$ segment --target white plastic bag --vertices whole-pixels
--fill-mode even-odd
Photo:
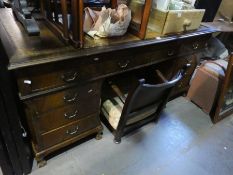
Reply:
[[[89,8],[85,8],[85,9],[84,32],[93,37],[97,36],[102,37],[122,36],[123,35],[127,32],[128,27],[130,23],[131,17],[131,11],[126,5],[123,4],[119,5],[117,9],[113,9],[109,8],[107,10],[104,6],[100,12],[96,11],[93,10]]]

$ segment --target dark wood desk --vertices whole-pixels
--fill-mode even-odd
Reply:
[[[75,49],[71,46],[66,46],[55,37],[52,32],[48,30],[43,21],[38,22],[41,30],[41,35],[29,37],[20,24],[16,22],[10,9],[2,9],[0,12],[0,38],[8,59],[6,64],[10,78],[15,86],[14,87],[12,93],[17,95],[19,100],[14,102],[18,107],[13,109],[18,111],[19,118],[25,119],[28,126],[34,152],[37,160],[41,167],[44,163],[43,158],[52,152],[68,145],[89,135],[96,134],[99,140],[102,129],[99,117],[102,82],[108,77],[135,70],[140,70],[157,64],[167,75],[187,63],[191,63],[191,67],[188,71],[185,77],[179,84],[174,94],[177,95],[187,90],[189,79],[197,63],[195,55],[206,47],[206,43],[214,31],[211,28],[203,27],[196,31],[178,35],[168,36],[160,39],[140,40],[136,37],[130,34],[117,38],[94,41],[86,37],[85,49]]]

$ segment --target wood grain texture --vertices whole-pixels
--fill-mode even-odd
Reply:
[[[25,33],[22,27],[19,23],[14,20],[13,15],[10,9],[2,9],[0,12],[0,16],[3,16],[0,20],[0,37],[3,42],[4,47],[7,48],[7,54],[9,58],[9,63],[8,70],[16,69],[43,64],[65,60],[73,59],[77,60],[84,57],[98,54],[109,53],[116,51],[131,49],[137,49],[144,46],[152,46],[176,40],[186,39],[191,38],[194,36],[202,36],[216,32],[212,28],[202,27],[198,30],[193,32],[189,32],[177,35],[173,35],[164,37],[158,40],[156,39],[142,40],[130,34],[122,37],[102,40],[97,41],[89,40],[84,47],[84,49],[75,49],[71,46],[66,46],[47,28],[43,22],[38,22],[41,32],[41,36],[30,37]]]
[[[22,110],[26,113],[27,117],[22,115],[22,118],[26,119],[29,129],[35,156],[40,165],[46,165],[43,160],[45,156],[90,135],[95,134],[99,137],[102,131],[102,127],[99,120],[100,100],[102,82],[107,78],[124,73],[140,70],[163,63],[163,67],[158,66],[167,77],[171,76],[173,68],[177,66],[179,61],[183,61],[189,56],[199,52],[205,48],[205,43],[211,36],[214,30],[204,27],[194,32],[172,35],[160,38],[154,39],[141,40],[133,35],[127,34],[121,37],[116,37],[105,39],[95,40],[85,37],[85,44],[83,49],[75,49],[71,46],[63,44],[48,28],[43,20],[38,22],[41,30],[41,36],[28,37],[20,23],[16,22],[12,15],[11,9],[2,9],[0,12],[1,19],[0,20],[0,37],[8,57],[8,69],[16,86],[14,93],[19,93],[19,107],[24,107]],[[65,115],[76,117],[66,120]],[[77,124],[81,127],[76,131]],[[184,84],[187,85],[186,79]]]

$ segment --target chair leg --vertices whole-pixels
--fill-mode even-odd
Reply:
[[[119,138],[115,137],[114,140],[115,145],[116,144],[120,144],[121,142],[121,138]]]
[[[160,117],[158,116],[160,115],[155,114],[154,122],[157,123],[158,123]]]
[[[95,139],[97,140],[101,140],[103,136],[103,132],[101,131],[99,131],[96,135]]]
[[[118,131],[116,131],[114,135],[114,143],[118,144],[122,143],[121,142],[122,133]]]

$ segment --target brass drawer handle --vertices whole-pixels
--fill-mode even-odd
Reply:
[[[64,101],[64,102],[69,103],[77,101],[78,94],[76,92],[76,95],[75,93],[73,97],[69,97],[68,95],[63,97]]]
[[[194,43],[193,46],[194,51],[195,50],[199,48],[199,44],[198,43]]]
[[[71,74],[73,75],[67,75],[72,73],[70,73],[66,73],[61,76],[61,79],[65,82],[69,83],[75,81],[78,76],[78,74],[79,73],[75,72],[73,73]]]
[[[77,125],[76,128],[71,130],[68,130],[67,129],[66,134],[71,135],[73,135],[77,133],[79,129],[79,127]]]
[[[119,62],[118,65],[121,69],[123,69],[127,67],[129,65],[130,61],[128,59],[125,63]]]
[[[170,50],[172,51],[168,51],[168,56],[173,56],[174,54],[174,50]]]
[[[73,114],[69,114],[65,113],[64,116],[66,119],[72,119],[77,118],[78,110],[76,110]]]

